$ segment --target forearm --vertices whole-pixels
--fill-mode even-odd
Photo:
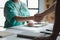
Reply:
[[[43,13],[44,16],[49,14],[55,10],[55,8],[56,2],[54,2],[54,4],[49,8],[45,11]]]
[[[33,16],[27,17],[18,17],[18,16],[14,18],[18,21],[24,21],[33,20],[35,18]]]
[[[52,35],[51,36],[52,38],[57,39],[58,36],[60,31],[60,26],[54,26]],[[58,28],[57,29],[57,27],[58,27]]]

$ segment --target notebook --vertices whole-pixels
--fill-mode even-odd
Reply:
[[[19,38],[23,38],[32,39],[37,37],[44,36],[44,34],[38,33],[31,32],[27,31],[28,32],[24,32],[17,34],[18,39]]]

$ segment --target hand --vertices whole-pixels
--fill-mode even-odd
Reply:
[[[39,22],[41,22],[44,17],[45,16],[41,13],[42,14],[36,14],[35,13],[34,18],[35,16],[34,21]]]
[[[32,27],[34,24],[35,23],[27,23],[27,26]]]
[[[32,20],[28,20],[30,21],[27,21],[27,26],[32,27],[34,24]]]

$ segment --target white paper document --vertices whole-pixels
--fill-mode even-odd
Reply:
[[[0,27],[0,31],[5,31],[6,29],[7,28]]]
[[[50,28],[51,30],[53,26],[53,24],[46,24],[48,25],[43,25],[45,26],[39,25],[43,27],[36,27],[32,26],[34,27],[29,27],[25,25],[15,26],[17,27],[12,27],[12,29],[25,31],[36,32],[45,31],[45,30]]]
[[[6,37],[12,35],[13,35],[13,33],[2,31],[0,31],[0,38]]]

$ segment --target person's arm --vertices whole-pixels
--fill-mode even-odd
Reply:
[[[33,15],[36,17],[38,16],[38,19],[34,21],[38,22],[42,22],[41,21],[44,17],[45,16],[49,14],[55,10],[55,6],[56,2],[55,0],[51,7],[44,11],[43,13]]]
[[[55,1],[50,8],[49,8],[43,12],[43,14],[44,16],[49,14],[55,10],[55,7],[56,1]]]
[[[27,17],[23,17],[15,16],[14,18],[18,21],[23,21],[34,20],[34,17],[33,16]]]

